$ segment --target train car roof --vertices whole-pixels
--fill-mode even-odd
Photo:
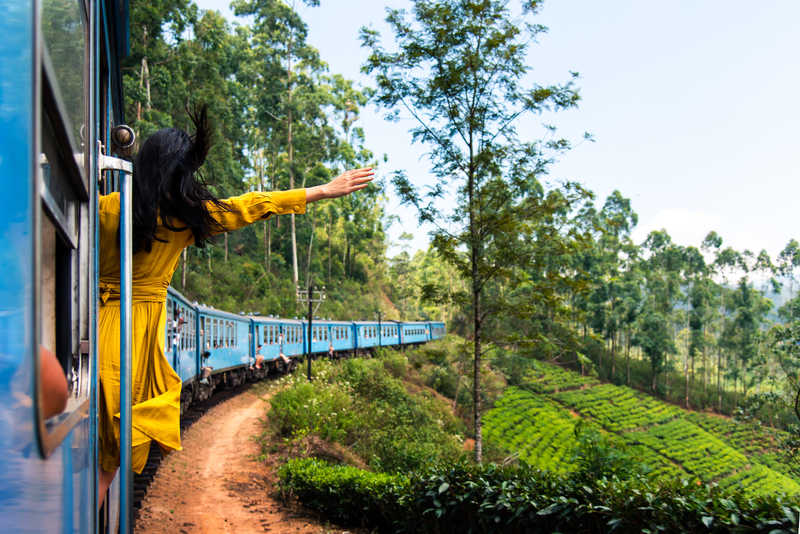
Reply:
[[[353,324],[353,321],[328,320],[324,319],[313,319],[312,324],[326,324],[345,325],[349,326]],[[307,324],[307,320],[304,319],[300,321],[304,324]]]
[[[169,295],[182,301],[192,306],[197,306],[197,304],[192,302],[186,297],[178,291],[173,288],[172,286],[168,286],[167,291]]]
[[[303,323],[300,320],[294,319],[275,317],[256,316],[252,315],[249,315],[245,318],[251,319],[255,322],[262,323],[269,323],[292,324],[299,324]]]
[[[196,307],[199,313],[224,317],[227,318],[244,322],[248,322],[251,317],[249,316],[239,315],[225,311],[219,310],[212,307],[207,306],[203,305],[197,305]]]
[[[401,323],[404,325],[426,325],[430,323],[430,321],[406,321]]]

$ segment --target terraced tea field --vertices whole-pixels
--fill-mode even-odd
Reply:
[[[652,476],[717,482],[721,487],[738,486],[750,495],[773,494],[780,492],[800,495],[800,482],[793,477],[778,448],[783,432],[740,423],[715,415],[687,411],[627,387],[601,383],[594,379],[548,364],[537,362],[536,371],[529,375],[523,389],[510,387],[483,419],[486,440],[519,454],[520,458],[537,467],[561,473],[572,470],[571,460],[576,444],[574,428],[579,419],[607,434],[648,468]]]

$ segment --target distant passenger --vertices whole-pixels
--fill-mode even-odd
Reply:
[[[263,360],[263,355],[261,354],[262,346],[263,345],[258,345],[258,346],[255,352],[255,368],[259,370],[261,369],[261,364]]]
[[[324,185],[282,192],[253,192],[223,200],[216,198],[195,174],[205,160],[212,136],[206,108],[190,116],[197,130],[193,137],[181,130],[173,128],[159,130],[144,142],[134,161],[133,205],[132,370],[133,383],[132,430],[132,469],[139,474],[145,465],[152,440],[156,440],[164,451],[181,449],[179,424],[181,380],[165,359],[164,352],[167,313],[165,309],[166,291],[184,248],[193,244],[201,248],[209,237],[246,226],[275,214],[304,213],[307,203],[322,199],[340,197],[367,187],[374,173],[368,168],[347,171]],[[120,200],[118,192],[99,198],[100,291],[99,330],[99,465],[100,469],[99,500],[100,504],[119,466],[119,422],[116,416],[120,411],[119,391],[120,269],[119,230]]]
[[[200,383],[206,385],[210,384],[209,379],[214,368],[208,364],[208,362],[210,355],[210,351],[205,351],[201,357],[201,376]]]

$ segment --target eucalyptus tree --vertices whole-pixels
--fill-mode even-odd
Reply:
[[[473,345],[473,414],[476,460],[482,458],[481,405],[482,328],[487,312],[482,298],[489,283],[498,277],[514,277],[513,266],[522,260],[516,253],[526,221],[535,220],[541,205],[540,178],[549,163],[548,150],[564,150],[570,143],[560,139],[521,142],[516,129],[519,118],[531,113],[575,107],[580,97],[570,81],[560,85],[522,85],[530,68],[526,62],[527,48],[546,28],[529,20],[540,9],[541,1],[522,0],[519,14],[512,13],[507,0],[412,0],[410,12],[390,8],[386,19],[394,35],[396,49],[384,50],[377,31],[362,27],[362,44],[371,51],[363,70],[376,76],[378,102],[390,110],[389,117],[396,118],[406,112],[415,122],[411,138],[427,145],[436,183],[424,190],[412,184],[404,173],[397,173],[393,181],[401,198],[419,208],[420,220],[434,224],[433,244],[444,259],[454,264],[470,285]],[[447,211],[448,200],[455,206]]]
[[[698,353],[705,354],[705,330],[710,311],[711,293],[710,289],[709,269],[701,252],[695,247],[689,247],[685,248],[685,280],[688,304],[688,317],[689,339],[687,352],[684,364],[684,377],[685,381],[684,394],[684,405],[688,409],[690,405],[690,375],[693,382],[694,375],[695,359]]]
[[[669,352],[674,352],[675,348],[670,326],[670,319],[655,307],[650,307],[640,318],[638,328],[634,338],[634,343],[638,345],[649,359],[651,368],[651,390],[655,393],[657,386],[657,377],[665,370],[666,356]]]
[[[295,150],[298,137],[303,138],[300,142],[307,141],[309,136],[319,139],[319,131],[308,132],[325,123],[324,109],[315,100],[318,76],[325,70],[317,50],[306,42],[308,30],[307,26],[292,5],[282,0],[233,0],[232,6],[236,15],[252,17],[253,51],[260,67],[251,89],[255,93],[257,126],[265,134],[278,136],[281,140],[281,148],[285,150],[284,168],[287,175],[289,188],[294,189],[298,165],[295,159]],[[290,217],[292,267],[293,280],[296,286],[299,281],[297,234],[294,213]],[[308,161],[321,161],[318,157],[313,159],[308,148],[319,148],[321,144],[311,142],[300,152],[306,156],[306,162],[300,164],[308,171]],[[318,0],[304,0],[305,5],[319,5]],[[299,127],[307,127],[304,133],[298,132]]]
[[[790,286],[790,297],[794,297],[797,274],[800,269],[800,244],[795,239],[791,239],[778,255],[777,262],[777,270],[780,275],[789,280]]]
[[[650,309],[657,312],[659,319],[667,322],[670,339],[669,350],[663,354],[664,361],[660,364],[667,371],[671,370],[671,364],[669,360],[669,354],[676,352],[675,340],[676,334],[676,306],[684,297],[681,288],[682,276],[685,256],[683,248],[673,242],[666,230],[650,231],[643,245],[647,252],[648,256],[645,260],[646,270],[646,285],[650,300]],[[665,388],[669,394],[669,371],[665,376]]]

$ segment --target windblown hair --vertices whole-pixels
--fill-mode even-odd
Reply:
[[[156,236],[159,217],[165,227],[176,232],[191,229],[196,246],[203,247],[206,239],[215,231],[223,230],[220,224],[210,216],[209,207],[216,206],[223,210],[228,209],[227,205],[213,195],[196,173],[205,160],[209,150],[211,133],[207,113],[207,108],[204,104],[196,110],[188,112],[197,133],[192,137],[183,130],[172,128],[162,129],[153,134],[145,141],[134,160],[133,209],[133,252],[145,251],[150,253],[154,240],[165,242]]]

